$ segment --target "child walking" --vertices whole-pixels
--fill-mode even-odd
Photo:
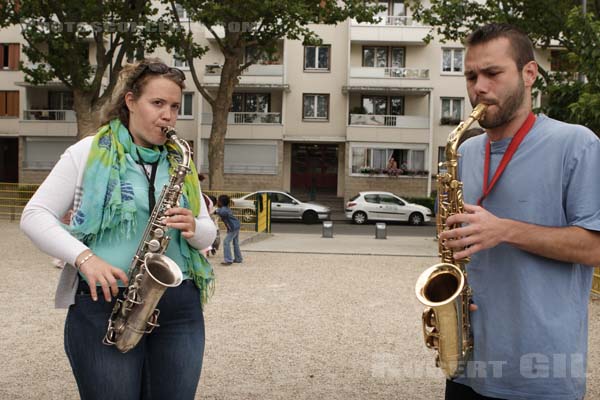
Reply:
[[[240,221],[234,216],[232,211],[229,207],[230,203],[230,198],[226,195],[219,195],[217,202],[218,209],[216,211],[227,229],[227,233],[223,242],[224,256],[224,262],[220,263],[223,265],[231,265],[233,262],[238,263],[242,263],[243,259],[239,245]],[[231,248],[230,246],[233,241],[233,247],[234,257],[231,256]]]

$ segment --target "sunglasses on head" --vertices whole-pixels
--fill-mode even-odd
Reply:
[[[167,66],[166,64],[157,62],[149,63],[143,65],[141,69],[138,73],[134,80],[135,82],[148,71],[152,73],[159,74],[165,74],[169,73],[173,75],[178,79],[185,81],[185,75],[180,69],[172,67]]]

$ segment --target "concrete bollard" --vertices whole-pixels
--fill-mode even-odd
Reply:
[[[375,238],[378,239],[386,239],[387,237],[387,231],[386,224],[382,222],[379,222],[375,224]]]
[[[333,221],[323,221],[322,233],[322,237],[325,238],[333,238]]]

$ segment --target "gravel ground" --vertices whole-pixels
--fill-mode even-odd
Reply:
[[[205,311],[207,339],[203,373],[196,399],[428,399],[443,398],[443,380],[438,370],[432,367],[434,357],[422,345],[420,315],[423,307],[414,298],[414,283],[420,271],[436,262],[436,258],[417,257],[325,255],[246,252],[244,265],[229,267],[218,266],[220,258],[213,258],[217,276],[217,291]],[[65,311],[53,309],[53,295],[59,271],[51,265],[50,258],[40,252],[18,231],[18,224],[0,221],[0,268],[3,278],[0,284],[0,310],[3,320],[0,330],[1,367],[0,372],[0,399],[77,399],[76,387],[63,348],[63,327]],[[588,389],[587,399],[600,399],[600,301],[592,301],[590,312],[590,343]]]

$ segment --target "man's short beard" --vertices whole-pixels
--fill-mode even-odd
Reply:
[[[517,89],[509,95],[505,103],[500,106],[498,103],[494,103],[498,106],[498,114],[492,118],[486,115],[483,120],[479,121],[480,126],[486,129],[493,129],[504,125],[511,121],[514,118],[517,111],[521,106],[523,104],[525,91],[524,82],[521,76],[520,77]]]

